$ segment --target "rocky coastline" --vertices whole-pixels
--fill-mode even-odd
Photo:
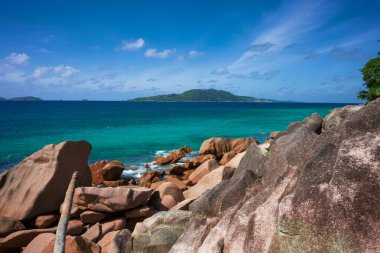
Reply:
[[[65,193],[73,172],[78,171],[79,177],[75,191],[66,238],[66,252],[126,252],[348,252],[380,252],[380,98],[365,105],[348,106],[334,110],[323,119],[315,113],[302,121],[291,123],[285,131],[273,132],[268,140],[261,144],[253,138],[209,138],[202,143],[197,156],[188,156],[193,150],[186,145],[165,156],[157,156],[152,164],[168,166],[166,171],[156,170],[145,164],[147,171],[140,178],[124,177],[125,165],[119,161],[104,160],[88,165],[88,161],[91,151],[91,144],[85,141],[67,141],[54,145],[48,145],[23,160],[17,165],[0,176],[0,253],[14,253],[53,252],[56,230]]]

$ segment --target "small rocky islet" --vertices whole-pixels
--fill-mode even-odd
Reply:
[[[263,252],[380,252],[380,98],[365,105],[349,106],[336,109],[323,119],[316,113],[300,122],[292,122],[285,131],[271,133],[269,140],[260,144],[253,138],[209,138],[202,143],[198,156],[183,160],[192,150],[187,145],[153,161],[154,165],[168,165],[168,171],[154,170],[145,165],[147,171],[139,179],[122,177],[125,165],[118,161],[100,161],[88,166],[91,145],[85,141],[68,141],[55,145],[48,145],[23,160],[19,164],[2,174],[0,178],[0,253],[21,252],[25,253],[52,252],[61,208],[69,182],[74,171],[79,172],[66,238],[66,252]]]

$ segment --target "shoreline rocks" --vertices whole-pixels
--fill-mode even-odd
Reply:
[[[223,155],[229,152],[240,153],[244,151],[252,144],[259,144],[257,140],[253,138],[237,138],[233,139],[229,138],[219,138],[215,137],[206,140],[203,142],[200,148],[199,154],[202,155],[212,154],[216,156],[217,159],[222,159]]]
[[[167,164],[168,171],[148,170],[137,182],[140,186],[131,186],[132,180],[120,178],[125,166],[120,162],[103,160],[88,167],[87,160],[91,146],[85,142],[66,142],[56,145],[49,145],[27,158],[8,173],[3,174],[0,179],[0,196],[16,196],[16,201],[10,201],[14,207],[24,193],[27,199],[23,201],[24,206],[14,212],[18,218],[0,217],[0,252],[52,252],[60,203],[53,208],[44,204],[40,198],[57,194],[64,196],[67,186],[59,181],[62,173],[73,172],[68,158],[75,153],[76,163],[82,165],[84,176],[76,189],[66,237],[66,252],[254,252],[328,252],[338,250],[344,252],[380,252],[380,221],[377,214],[380,207],[380,113],[380,99],[363,106],[352,106],[336,109],[323,119],[315,113],[301,122],[292,122],[286,131],[271,133],[270,139],[259,145],[253,138],[212,138],[203,142],[199,156],[194,157],[195,152],[183,159],[192,150],[186,146],[172,152],[166,157],[157,158],[157,163]],[[59,190],[53,189],[52,184],[59,184]],[[31,174],[24,174],[21,167]],[[15,176],[24,176],[22,181]],[[0,206],[0,211],[8,208]],[[52,191],[48,196],[46,190]]]

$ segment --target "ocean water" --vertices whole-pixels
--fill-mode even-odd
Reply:
[[[323,117],[335,108],[344,106],[344,104],[274,103],[162,103],[100,102],[42,101],[44,102],[0,102],[0,172],[10,168],[25,157],[51,143],[58,143],[65,140],[86,140],[92,144],[91,162],[103,159],[111,160],[118,159],[129,165],[134,165],[138,166],[153,159],[158,152],[166,152],[187,145],[197,151],[205,139],[212,137],[254,137],[261,142],[265,140],[271,131],[285,130],[291,122],[301,120],[315,112]]]

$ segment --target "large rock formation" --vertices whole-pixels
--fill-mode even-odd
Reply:
[[[149,199],[152,193],[152,190],[147,188],[142,187],[138,187],[118,186],[120,187],[110,188],[86,187],[79,187],[75,189],[74,197],[73,201],[73,205],[85,207],[93,211],[104,212],[117,212],[135,208],[139,206],[144,205]]]
[[[218,159],[221,159],[224,154],[229,152],[240,153],[246,150],[249,146],[249,145],[253,143],[258,144],[257,140],[253,138],[238,138],[234,139],[226,138],[219,138],[216,137],[205,140],[201,145],[199,153],[202,155],[211,154],[215,155]]]
[[[91,174],[88,168],[87,162],[91,151],[91,145],[85,141],[66,141],[56,145],[48,145],[25,159],[11,169],[2,174],[0,178],[0,215],[14,218],[20,220],[30,219],[41,214],[57,211],[64,199],[65,194],[72,175],[75,170],[79,171],[79,175],[78,185],[86,186],[91,184]]]
[[[355,107],[334,123],[325,124],[322,132],[322,119],[315,114],[301,122],[292,123],[285,132],[281,132],[271,144],[269,152],[265,157],[256,145],[251,145],[232,178],[221,183],[204,194],[190,206],[193,215],[183,234],[172,248],[170,252],[380,252],[380,99],[363,106]],[[333,120],[329,115],[326,120]]]

